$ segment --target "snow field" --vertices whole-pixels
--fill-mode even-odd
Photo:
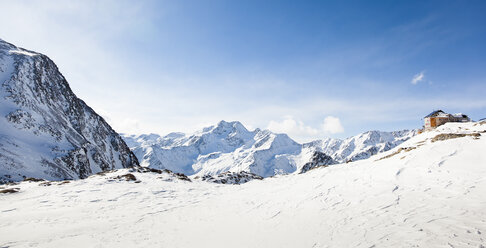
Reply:
[[[126,169],[60,185],[40,186],[38,182],[23,182],[6,188],[19,187],[20,193],[0,194],[0,247],[187,247],[481,247],[486,246],[486,141],[485,136],[486,124],[465,123],[459,124],[447,124],[435,131],[418,135],[396,148],[365,160],[315,169],[304,174],[279,176],[253,181],[240,185],[223,185],[197,181],[190,182],[174,179],[165,174],[147,173],[133,173],[140,182],[109,179],[130,172]],[[478,138],[468,136],[436,142],[430,140],[440,133],[482,133]],[[407,147],[417,148],[401,152],[385,159],[379,159]]]

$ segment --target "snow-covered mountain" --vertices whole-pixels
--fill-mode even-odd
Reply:
[[[225,172],[231,172],[235,173],[244,172],[252,173],[262,177],[267,177],[276,175],[303,172],[315,167],[368,158],[373,155],[393,148],[416,134],[416,130],[408,131],[388,132],[370,131],[344,140],[332,139],[319,140],[304,144],[298,144],[285,134],[276,134],[266,130],[257,129],[249,132],[240,122],[231,122],[221,121],[216,125],[206,128],[193,134],[172,133],[162,137],[156,134],[142,135],[122,135],[143,166],[161,169],[167,169],[185,174],[202,176],[209,175],[218,175]]]
[[[315,141],[303,144],[303,149],[302,156],[305,158],[312,154],[312,155],[316,152],[321,152],[331,157],[336,161],[340,163],[366,159],[376,154],[387,151],[393,148],[414,136],[417,134],[417,130],[404,130],[400,131],[389,132],[375,131],[368,131],[346,139],[337,139],[329,138]]]
[[[83,180],[60,182],[23,182],[13,185],[0,185],[0,246],[13,247],[251,247],[317,247],[471,247],[480,248],[486,246],[486,152],[486,121],[481,123],[446,123],[435,130],[417,135],[395,148],[370,158],[346,164],[317,168],[303,174],[295,174],[257,180],[240,185],[218,185],[198,180],[189,181],[164,171],[125,169],[95,175]]]
[[[290,173],[296,170],[295,166],[288,156],[300,154],[301,145],[292,140],[285,134],[275,134],[269,131],[257,129],[249,132],[240,122],[229,122],[221,121],[217,125],[205,128],[193,134],[187,135],[180,133],[174,133],[161,137],[155,134],[135,136],[123,136],[127,143],[141,162],[141,165],[159,169],[167,169],[189,175],[217,175],[224,172],[240,172],[244,171],[265,177]]]
[[[14,181],[21,180],[25,177],[35,177],[54,180],[84,178],[94,173],[107,170],[122,168],[138,165],[138,161],[120,136],[96,113],[72,92],[66,80],[59,71],[56,65],[47,56],[17,47],[0,39],[0,181]]]

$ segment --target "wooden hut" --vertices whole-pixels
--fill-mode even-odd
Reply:
[[[466,115],[461,113],[452,115],[452,114],[445,113],[445,112],[441,110],[437,110],[424,117],[424,126],[425,130],[429,130],[437,127],[448,122],[469,122],[470,118]]]

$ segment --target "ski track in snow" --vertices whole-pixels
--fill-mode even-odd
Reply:
[[[19,193],[0,195],[0,247],[371,247],[481,247],[486,245],[486,140],[484,132],[479,139],[467,137],[431,143],[430,139],[440,131],[420,134],[399,147],[411,147],[424,142],[419,148],[380,160],[375,159],[395,152],[398,148],[366,160],[316,169],[300,175],[277,176],[240,185],[221,185],[199,181],[189,182],[177,180],[165,181],[150,173],[133,173],[141,183],[111,180],[107,178],[126,173],[126,169],[102,176],[95,176],[65,184],[44,187],[34,182],[26,182],[13,186],[1,186],[21,188]],[[484,131],[486,125],[462,124],[473,130]],[[454,125],[446,125],[443,130],[454,129]]]

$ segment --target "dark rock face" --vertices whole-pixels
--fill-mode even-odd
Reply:
[[[316,151],[315,151],[310,162],[306,163],[302,168],[301,172],[299,173],[304,173],[312,169],[319,167],[326,167],[333,164],[334,164],[338,163],[332,159],[333,158],[329,156],[322,152]]]
[[[191,182],[191,181],[185,174],[181,173],[175,173],[169,170],[165,169],[161,170],[153,168],[145,167],[138,166],[131,169],[129,170],[133,172],[146,173],[165,174],[167,174],[172,177],[179,180]]]
[[[34,177],[55,180],[85,178],[90,175],[102,171],[137,166],[139,162],[122,139],[106,122],[103,118],[96,113],[72,92],[66,80],[59,71],[56,65],[47,56],[19,48],[0,39],[0,181],[18,181],[25,177]]]
[[[242,184],[248,182],[252,180],[261,180],[264,178],[255,174],[243,171],[241,172],[225,172],[215,176],[207,175],[201,177],[202,180],[205,181],[220,184]]]
[[[113,179],[116,179],[128,181],[137,181],[137,179],[133,174],[129,173],[127,174],[118,176]]]

